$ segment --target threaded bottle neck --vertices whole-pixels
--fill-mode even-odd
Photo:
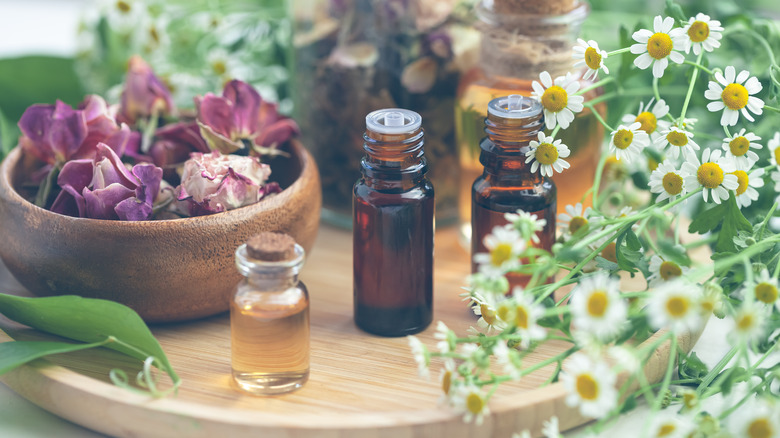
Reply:
[[[363,176],[370,180],[398,181],[415,180],[424,176],[427,169],[427,165],[424,155],[424,135],[419,114],[412,111],[399,109],[385,109],[370,113],[366,118],[366,131],[364,135],[364,149],[366,153],[361,162]]]

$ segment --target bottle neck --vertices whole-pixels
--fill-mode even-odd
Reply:
[[[368,129],[364,135],[364,148],[365,154],[361,162],[362,172],[366,185],[377,188],[389,188],[413,186],[422,180],[427,170],[427,163],[423,153],[424,135],[421,127],[412,132],[399,134],[388,134],[378,133]]]
[[[528,180],[537,182],[543,179],[539,174],[530,172],[530,163],[526,164],[526,152],[530,150],[530,141],[538,139],[538,134],[543,128],[543,120],[541,112],[524,118],[504,118],[488,112],[488,116],[485,120],[485,131],[487,135],[480,143],[481,152],[480,157],[480,162],[484,167],[485,174],[505,178]]]

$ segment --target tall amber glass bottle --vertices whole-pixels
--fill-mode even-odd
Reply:
[[[355,184],[353,192],[353,216],[354,316],[356,325],[367,332],[384,336],[402,336],[423,331],[432,321],[433,293],[434,196],[434,188],[426,177],[427,165],[423,149],[423,133],[420,114],[405,109],[385,109],[372,112],[366,118],[366,131],[364,135],[365,155],[361,162],[362,178]]]
[[[459,85],[456,106],[456,133],[461,171],[459,195],[459,211],[462,241],[467,247],[471,234],[470,188],[474,179],[482,173],[479,144],[483,134],[483,121],[487,115],[487,105],[494,98],[515,94],[531,96],[533,80],[539,81],[539,73],[547,70],[553,78],[574,71],[572,53],[581,24],[590,12],[588,4],[578,0],[552,0],[531,2],[523,0],[483,0],[477,7],[477,28],[481,33],[480,59],[477,67],[464,74]],[[604,131],[602,126],[588,108],[584,108],[566,130],[561,130],[557,136],[572,150],[568,160],[572,168],[553,177],[558,189],[558,207],[562,212],[566,205],[580,202],[589,185],[582,183],[594,178]],[[601,89],[592,89],[585,94],[586,101],[600,94]],[[591,82],[581,80],[581,89],[590,86]],[[603,113],[604,103],[596,107]]]
[[[496,226],[501,226],[508,223],[504,215],[521,209],[547,221],[543,230],[537,234],[540,241],[537,246],[549,250],[555,238],[556,200],[556,186],[550,178],[541,176],[541,172],[531,173],[525,154],[529,149],[529,141],[535,140],[543,125],[542,107],[537,101],[517,95],[493,99],[488,105],[488,114],[485,120],[485,131],[487,135],[479,144],[481,150],[480,162],[484,167],[483,174],[474,181],[471,190],[471,224],[474,235],[471,241],[472,255],[487,251],[483,239]],[[525,285],[528,279],[517,274],[509,274],[510,286]],[[478,266],[472,262],[472,272],[476,272]]]

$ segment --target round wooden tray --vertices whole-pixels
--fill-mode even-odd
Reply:
[[[301,275],[311,294],[311,323],[312,333],[311,376],[304,388],[289,395],[263,398],[239,392],[231,381],[229,319],[226,315],[191,322],[151,327],[183,381],[177,395],[157,400],[113,386],[106,377],[112,368],[124,368],[129,374],[139,369],[136,363],[112,351],[103,349],[56,356],[32,362],[4,375],[1,380],[20,395],[48,411],[88,428],[114,436],[345,437],[388,436],[507,437],[526,428],[538,436],[544,421],[557,414],[562,431],[589,421],[564,403],[564,389],[560,383],[539,387],[553,372],[553,365],[527,376],[521,381],[501,386],[489,404],[491,413],[481,426],[463,423],[461,415],[437,404],[440,394],[438,375],[441,363],[433,360],[431,382],[419,378],[406,338],[380,338],[357,330],[352,321],[352,274],[351,233],[323,227]],[[441,320],[461,335],[477,321],[458,296],[469,269],[468,254],[458,245],[456,229],[439,230],[436,237],[434,321]],[[0,318],[0,342],[16,339],[40,339],[45,337],[31,330],[17,328]],[[659,380],[668,359],[668,343],[646,363],[645,371],[650,382]],[[529,365],[567,349],[571,344],[550,342],[525,359]],[[0,264],[0,291],[27,294]],[[434,346],[435,323],[419,336],[427,346]],[[689,351],[699,336],[681,337],[680,346]]]

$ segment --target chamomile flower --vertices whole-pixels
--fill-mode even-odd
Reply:
[[[583,107],[584,97],[573,94],[579,90],[580,84],[575,76],[569,73],[564,76],[557,77],[554,82],[548,72],[545,71],[540,74],[540,82],[533,81],[532,86],[532,97],[540,101],[543,107],[546,129],[553,129],[556,125],[560,125],[562,129],[566,129],[574,119],[574,113],[582,111]]]
[[[708,316],[712,314],[721,319],[725,317],[725,307],[723,297],[724,297],[723,290],[716,282],[710,281],[702,284],[702,292],[699,304],[700,310],[704,316]]]
[[[639,44],[633,44],[630,49],[631,53],[640,55],[634,60],[634,64],[643,71],[652,65],[653,76],[659,78],[663,76],[664,71],[668,65],[669,60],[681,65],[685,57],[677,51],[683,49],[683,44],[684,31],[680,28],[672,29],[674,25],[674,19],[670,17],[663,18],[659,16],[655,16],[653,26],[653,31],[642,29],[633,33],[632,38]]]
[[[588,356],[582,353],[574,353],[564,364],[563,370],[560,375],[560,379],[563,384],[567,394],[565,401],[568,406],[573,407],[578,406],[581,414],[588,417],[599,418],[606,416],[616,406],[618,399],[618,394],[615,388],[616,374],[603,362],[595,362]]]
[[[559,421],[557,416],[552,416],[549,420],[544,422],[543,425],[542,432],[545,438],[563,438],[560,432],[559,425]]]
[[[443,395],[439,398],[439,404],[444,405],[449,404],[450,400],[449,395],[453,385],[453,381],[457,378],[456,374],[456,367],[454,361],[449,358],[445,358],[444,363],[444,367],[441,369],[439,381]]]
[[[655,287],[664,282],[670,281],[680,277],[688,273],[689,268],[682,266],[675,262],[670,260],[665,260],[657,255],[653,255],[650,260],[649,269],[651,273],[647,280],[651,288]]]
[[[538,137],[538,141],[534,140],[529,142],[530,150],[526,152],[526,163],[532,162],[531,169],[532,173],[539,169],[542,176],[553,176],[553,170],[559,173],[570,167],[569,163],[563,159],[569,156],[570,151],[566,145],[561,143],[560,139],[556,140],[552,137],[545,136],[543,132],[539,132]]]
[[[755,301],[749,300],[745,300],[741,305],[734,313],[729,320],[728,338],[734,344],[751,343],[761,337],[764,333],[766,329],[766,307],[758,305]]]
[[[633,374],[639,370],[642,365],[638,354],[635,349],[624,345],[612,345],[607,348],[607,354],[612,358],[619,369],[626,371],[631,374]]]
[[[737,204],[741,207],[746,207],[758,199],[759,193],[756,189],[764,186],[764,182],[763,177],[765,170],[761,168],[748,171],[740,170],[736,170],[730,174],[737,176],[738,186],[735,190]]]
[[[520,344],[521,348],[528,348],[531,342],[544,339],[546,335],[546,330],[542,327],[538,325],[537,321],[542,318],[545,309],[540,305],[535,303],[534,295],[525,292],[520,286],[513,289],[512,299],[505,301],[498,305],[497,313],[498,317],[509,325],[513,325],[521,340]]]
[[[438,321],[435,333],[434,334],[434,338],[440,342],[437,342],[437,347],[441,353],[449,353],[453,351],[456,345],[455,339],[456,339],[455,333],[450,330],[442,321]]]
[[[709,16],[699,12],[695,17],[691,17],[688,22],[683,28],[684,34],[683,44],[685,52],[690,53],[691,47],[695,55],[699,55],[702,51],[712,52],[716,48],[720,47],[720,41],[723,29],[719,20],[711,20]]]
[[[757,143],[761,138],[752,133],[746,133],[746,129],[743,128],[737,133],[732,136],[723,139],[722,148],[725,152],[726,158],[733,158],[737,169],[746,170],[758,161],[758,155],[752,149],[762,149],[762,145]]]
[[[502,366],[504,373],[514,379],[520,379],[520,370],[516,364],[514,357],[518,354],[516,350],[508,347],[505,341],[498,341],[493,348],[493,354],[496,358],[497,364]]]
[[[715,77],[716,81],[709,81],[709,88],[705,92],[705,97],[714,101],[707,104],[707,109],[712,112],[723,111],[720,123],[724,126],[731,126],[736,125],[740,112],[749,121],[755,121],[748,111],[761,116],[764,104],[762,100],[752,95],[762,91],[762,86],[759,80],[754,76],[750,77],[749,71],[743,70],[737,75],[733,66],[727,66],[723,74],[716,72]]]
[[[663,131],[656,139],[654,143],[659,149],[666,149],[667,154],[672,158],[676,159],[681,155],[686,156],[700,149],[697,143],[693,141],[693,133],[680,128],[676,126],[670,126],[667,130]]]
[[[526,239],[538,244],[540,241],[538,234],[543,231],[547,223],[546,218],[539,219],[537,215],[526,212],[518,209],[516,213],[506,213],[504,216],[505,220],[515,228],[520,234],[522,238]]]
[[[689,331],[694,331],[700,327],[702,321],[698,303],[702,290],[696,285],[689,284],[679,279],[662,283],[652,292],[648,301],[647,310],[650,325],[657,329],[666,328],[671,331],[677,333]]]
[[[594,275],[582,278],[571,294],[570,308],[573,316],[573,324],[577,329],[590,332],[601,341],[608,341],[621,333],[627,320],[627,303],[620,297],[619,288],[619,280],[612,278],[604,272],[600,272]]]
[[[663,411],[657,414],[650,428],[650,433],[646,436],[657,438],[687,438],[694,430],[695,426],[688,417],[667,411]]]
[[[780,311],[780,300],[778,300],[779,295],[778,288],[778,280],[770,276],[767,269],[763,269],[760,273],[754,284],[751,288],[757,302],[760,302],[770,306],[775,305]]]
[[[583,80],[597,79],[599,69],[603,70],[606,75],[610,73],[604,62],[608,55],[606,51],[600,50],[597,42],[593,40],[587,41],[580,39],[577,40],[578,45],[574,46],[573,51],[574,51],[573,58],[581,60],[573,65],[578,68],[584,65],[587,66],[587,71],[583,76]]]
[[[658,193],[657,203],[667,199],[673,201],[678,197],[686,193],[683,175],[685,175],[668,161],[664,161],[651,173],[649,183],[649,188],[652,193]]]
[[[502,331],[506,327],[506,323],[497,318],[496,310],[490,304],[481,304],[471,307],[474,314],[480,317],[477,322],[477,326],[488,334],[489,334],[494,330]]]
[[[775,182],[775,190],[776,192],[780,192],[780,171],[773,171],[770,175],[771,179]]]
[[[584,212],[582,202],[575,205],[565,205],[565,213],[559,213],[557,220],[557,225],[562,232],[571,235],[575,235],[581,228],[586,230],[590,227],[596,225],[591,218],[593,211],[590,206],[584,209]]]
[[[647,133],[653,141],[659,136],[662,131],[666,130],[670,126],[670,122],[662,119],[669,113],[669,107],[663,98],[654,103],[654,98],[651,98],[647,105],[640,103],[637,115],[627,114],[623,116],[622,121],[625,124],[631,124],[636,122],[640,123],[640,129]]]
[[[690,154],[682,165],[683,178],[686,189],[690,191],[703,187],[702,195],[705,202],[711,197],[714,203],[720,204],[721,200],[727,200],[729,196],[729,190],[735,190],[740,186],[736,175],[729,173],[735,170],[734,160],[722,159],[720,150],[705,149],[700,163],[695,154]]]
[[[618,160],[624,160],[629,163],[631,159],[641,153],[642,149],[648,145],[650,141],[648,134],[644,131],[640,129],[641,125],[638,121],[628,126],[620,125],[617,130],[611,133],[610,152],[614,154]]]
[[[728,417],[728,425],[733,437],[754,438],[776,438],[780,437],[780,404],[776,403],[770,403],[766,400],[758,398],[750,400]]]
[[[510,226],[495,226],[491,233],[485,236],[483,242],[488,251],[487,253],[478,253],[474,255],[474,260],[479,266],[479,271],[488,276],[502,276],[507,272],[520,266],[520,255],[525,249],[525,244],[517,230]]]
[[[430,355],[424,344],[415,336],[406,336],[414,359],[418,367],[418,374],[422,377],[428,379],[430,375],[429,371]]]
[[[772,165],[780,167],[780,132],[776,132],[772,138],[768,142],[768,147],[770,154],[770,162]]]
[[[490,411],[487,405],[487,398],[476,385],[465,385],[458,387],[456,394],[451,395],[451,403],[455,409],[464,414],[463,420],[468,423],[474,420],[477,425],[482,424],[485,415],[489,415]]]

